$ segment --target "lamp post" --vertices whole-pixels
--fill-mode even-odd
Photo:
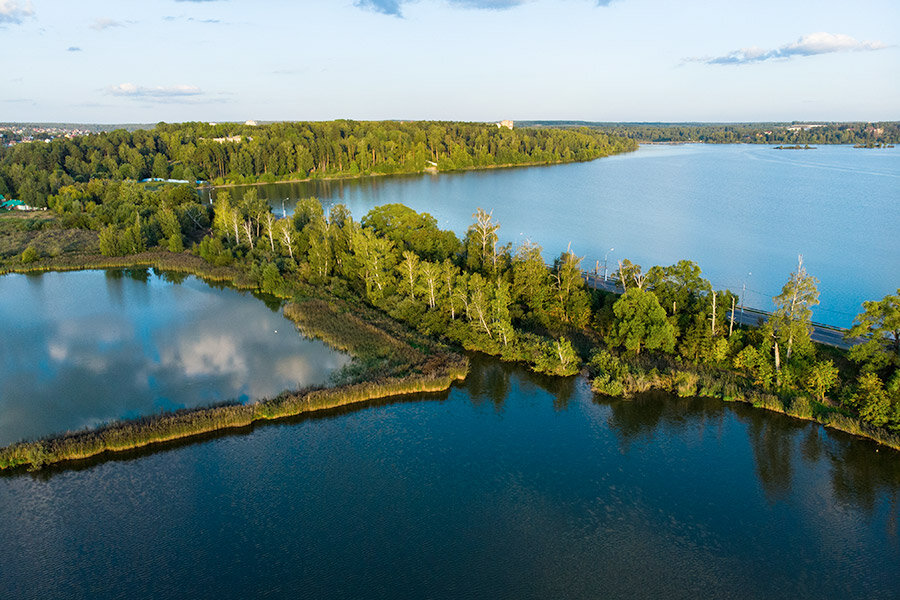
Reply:
[[[741,303],[740,322],[741,326],[743,326],[744,303],[746,287],[746,277],[742,285]],[[748,272],[747,277],[752,276],[752,272]]]
[[[604,259],[604,282],[608,281],[607,280],[608,270],[607,266],[608,264],[608,257],[609,253],[614,251],[614,248],[610,248],[606,253]]]

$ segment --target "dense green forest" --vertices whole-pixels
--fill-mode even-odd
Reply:
[[[800,263],[775,301],[777,309],[765,326],[742,329],[727,318],[737,299],[730,291],[714,290],[693,261],[646,269],[625,259],[616,273],[623,293],[619,295],[586,288],[579,257],[568,248],[550,265],[545,265],[540,247],[528,243],[517,248],[499,244],[499,223],[479,208],[464,238],[438,228],[434,218],[398,204],[374,208],[358,222],[342,204],[326,213],[317,199],[300,200],[292,217],[279,220],[252,187],[235,196],[221,189],[214,207],[202,206],[191,186],[163,186],[156,190],[132,181],[93,180],[64,187],[48,201],[61,226],[99,230],[99,249],[106,256],[129,255],[153,248],[171,252],[193,252],[212,265],[237,267],[259,290],[289,299],[304,289],[322,290],[332,297],[361,300],[426,334],[556,375],[571,375],[587,367],[596,392],[624,396],[658,387],[684,396],[703,395],[745,401],[884,439],[900,427],[900,294],[866,304],[850,334],[866,339],[848,352],[814,345],[810,339],[810,308],[818,302],[817,282]],[[40,248],[28,247],[19,260],[52,262]]]
[[[765,144],[846,144],[869,146],[900,143],[900,122],[878,122],[874,123],[860,122],[834,123],[801,122],[789,123],[627,123],[563,122],[548,121],[544,122],[526,122],[530,125],[557,127],[588,127],[612,135],[625,137],[640,142],[760,143]]]
[[[423,172],[427,167],[448,170],[589,160],[637,148],[636,142],[590,129],[498,128],[495,124],[435,122],[359,122],[345,121],[278,123],[265,125],[188,123],[180,124],[158,124],[154,129],[129,132],[123,129],[67,139],[61,137],[48,142],[0,146],[0,193],[37,207],[46,206],[48,196],[58,194],[63,187],[96,179],[135,180],[153,178],[222,183],[247,183],[304,178]]]

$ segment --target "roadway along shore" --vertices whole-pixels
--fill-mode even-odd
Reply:
[[[814,342],[835,347],[846,350],[863,340],[848,340],[844,339],[847,329],[815,323],[811,323],[812,329],[811,338]],[[759,326],[766,322],[772,313],[756,309],[745,308],[735,311],[734,320],[735,324],[747,326]],[[584,277],[588,286],[599,290],[620,294],[624,291],[619,284],[618,280],[606,279],[592,273],[585,272]],[[726,311],[726,315],[730,318],[730,311]]]

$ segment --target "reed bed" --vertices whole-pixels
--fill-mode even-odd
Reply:
[[[0,470],[22,468],[38,469],[49,464],[92,457],[105,453],[119,452],[229,429],[244,428],[253,424],[393,396],[447,390],[454,381],[464,379],[468,370],[468,359],[433,343],[414,348],[410,343],[420,341],[415,334],[394,335],[337,305],[320,300],[287,304],[285,312],[305,334],[322,339],[358,358],[389,357],[389,364],[377,363],[377,370],[367,370],[367,381],[357,381],[333,387],[286,392],[276,397],[249,404],[232,403],[184,410],[113,423],[96,429],[69,433],[36,441],[16,443],[0,449]]]
[[[610,381],[602,377],[595,379],[592,385],[596,392],[609,395],[611,390],[621,392],[613,395],[629,397],[652,390],[659,390],[675,394],[680,397],[696,396],[743,403],[803,420],[818,422],[824,426],[871,440],[900,451],[900,434],[869,425],[860,419],[805,395],[781,396],[761,390],[733,372],[727,370],[686,364],[677,364],[659,357],[620,359],[625,367],[621,376]]]
[[[202,259],[187,252],[175,253],[164,251],[148,251],[142,253],[118,257],[109,257],[93,254],[67,254],[52,258],[46,258],[25,264],[6,264],[0,267],[0,275],[11,273],[34,273],[56,271],[69,271],[99,269],[140,268],[156,268],[162,270],[195,275],[209,281],[229,283],[239,289],[256,289],[256,285],[249,280],[244,274],[235,268],[213,266]]]

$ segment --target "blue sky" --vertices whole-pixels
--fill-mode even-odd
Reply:
[[[571,119],[616,121],[900,120],[900,3],[895,0],[818,1],[508,0],[321,0],[317,1],[225,0],[0,0],[0,121],[145,122],[199,120],[437,119],[487,121],[502,119]]]

